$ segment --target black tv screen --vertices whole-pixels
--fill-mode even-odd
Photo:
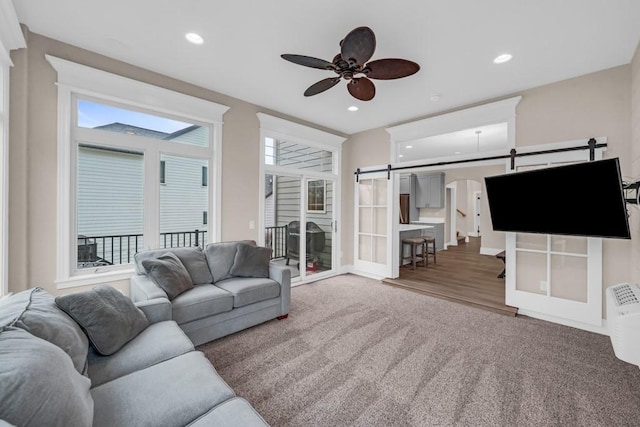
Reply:
[[[485,178],[487,197],[494,231],[502,231],[618,238],[630,239],[630,232],[618,158],[609,159],[514,173]]]

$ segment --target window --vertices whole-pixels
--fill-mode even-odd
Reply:
[[[308,181],[307,188],[307,212],[312,213],[325,213],[325,180],[314,180],[312,181]]]
[[[220,167],[219,150],[221,134],[221,118],[227,107],[52,57],[46,56],[58,73],[58,148],[59,152],[58,201],[58,289],[128,278],[132,271],[133,258],[136,252],[146,249],[203,245],[209,241],[219,240],[219,185],[201,185],[211,163],[213,170],[212,179],[219,181]],[[212,211],[214,220],[210,223],[201,213]]]
[[[160,163],[160,182],[161,184],[165,184],[166,182],[166,163],[163,159]]]
[[[202,186],[204,187],[208,186],[208,167],[206,166],[202,166]]]

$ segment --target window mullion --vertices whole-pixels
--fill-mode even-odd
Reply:
[[[146,150],[144,154],[144,247],[147,249],[159,247],[160,221],[160,150]]]

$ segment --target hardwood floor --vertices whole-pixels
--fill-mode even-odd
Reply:
[[[446,250],[437,252],[437,262],[433,263],[431,256],[427,268],[420,266],[413,270],[409,267],[400,267],[400,277],[396,279],[384,279],[383,283],[406,288],[419,292],[446,299],[513,316],[517,315],[517,308],[505,305],[505,281],[496,277],[504,268],[502,261],[493,256],[480,255],[480,237],[470,237],[468,243],[461,242],[458,246],[451,246]]]

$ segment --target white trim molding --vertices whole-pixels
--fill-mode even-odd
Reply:
[[[26,42],[23,36],[14,6],[11,0],[0,0],[0,297],[8,293],[8,236],[9,226],[8,222],[9,162],[9,142],[10,104],[9,100],[10,94],[10,87],[9,83],[10,69],[13,64],[9,53],[13,50],[26,47]]]
[[[341,147],[346,138],[303,125],[273,116],[263,113],[257,113],[261,130],[268,132],[271,135],[281,135],[290,138],[295,138],[295,141],[314,147],[319,147],[330,146],[336,148]]]
[[[422,138],[453,132],[477,126],[503,122],[515,117],[516,113],[516,107],[522,99],[521,95],[508,99],[461,110],[392,127],[386,129],[389,133],[393,142],[400,143]]]
[[[19,22],[12,0],[0,0],[0,64],[4,64],[9,66],[13,66],[10,56],[10,51],[26,47],[26,42],[22,33]]]
[[[57,236],[58,243],[56,284],[59,289],[125,279],[133,273],[132,267],[126,265],[110,268],[98,268],[92,271],[76,271],[75,260],[72,254],[75,247],[75,181],[76,159],[75,140],[82,135],[89,136],[108,145],[135,145],[145,152],[145,182],[149,183],[144,202],[145,220],[144,225],[145,247],[156,248],[159,231],[159,215],[154,214],[159,206],[159,189],[155,178],[159,162],[159,151],[208,159],[210,163],[209,172],[209,182],[213,182],[209,195],[209,222],[212,226],[210,241],[220,241],[221,225],[221,183],[222,117],[230,107],[166,89],[48,55],[44,56],[57,72],[58,102],[58,119]],[[81,128],[74,126],[75,108],[77,97],[130,107],[134,110],[140,110],[209,127],[209,147],[196,147],[183,144],[179,147],[139,136],[133,137],[123,134],[117,142],[114,138],[99,135],[99,131]]]

